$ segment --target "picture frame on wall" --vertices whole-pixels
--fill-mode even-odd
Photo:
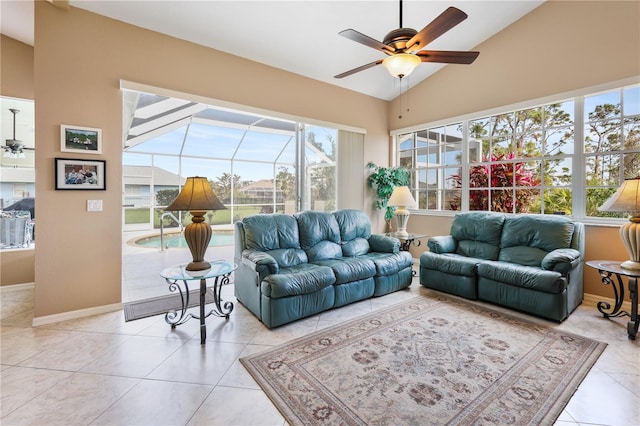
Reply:
[[[55,190],[106,190],[106,161],[102,160],[89,160],[65,158],[55,158]]]
[[[71,152],[87,154],[102,154],[102,130],[97,128],[86,127],[62,124],[60,127],[61,139],[61,152]]]

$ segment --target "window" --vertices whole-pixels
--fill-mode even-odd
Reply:
[[[620,185],[623,179],[630,178],[640,175],[640,87],[636,86],[593,95],[585,97],[584,122],[584,142],[586,201],[586,216],[622,217],[621,213],[600,212],[596,209],[605,202]]]
[[[522,213],[569,214],[581,217],[622,217],[596,210],[620,185],[624,179],[640,175],[640,86],[634,85],[604,92],[554,101],[515,110],[461,120],[409,132],[399,132],[396,136],[398,164],[409,169],[412,174],[412,188],[418,200],[418,209],[427,211],[476,210]]]
[[[267,117],[261,114],[239,111],[152,94],[126,90],[123,103],[128,127],[124,143],[123,166],[125,229],[159,227],[164,215],[164,208],[177,194],[180,186],[186,177],[197,175],[208,178],[216,194],[228,209],[216,212],[208,221],[213,224],[230,224],[251,214],[281,212],[292,213],[300,209],[335,211],[337,198],[336,177],[337,129],[330,128],[284,119]]]

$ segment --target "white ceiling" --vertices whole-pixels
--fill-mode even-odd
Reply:
[[[382,42],[386,33],[399,27],[399,0],[323,0],[256,1],[240,0],[229,1],[125,0],[70,0],[72,6],[223,51],[318,80],[386,100],[397,97],[399,90],[397,80],[391,77],[381,65],[341,79],[334,79],[334,75],[385,57],[382,53],[338,35],[339,31],[352,28]],[[511,0],[489,1],[480,0],[430,1],[406,0],[403,4],[403,26],[420,30],[448,7],[455,6],[467,13],[470,17],[426,47],[435,50],[472,50],[481,43],[542,4],[544,0]],[[1,29],[4,34],[29,44],[33,44],[33,4],[31,0],[1,0]],[[408,79],[412,86],[445,66],[440,64],[422,63]],[[472,68],[473,65],[447,65]],[[481,51],[477,62],[483,59]]]

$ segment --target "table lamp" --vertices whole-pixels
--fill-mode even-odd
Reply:
[[[213,191],[206,177],[194,176],[196,177],[188,177],[181,191],[177,197],[165,210],[170,211],[190,211],[192,218],[192,222],[184,230],[185,239],[192,255],[193,261],[186,266],[186,270],[193,271],[199,271],[211,268],[209,262],[203,261],[212,233],[210,225],[205,222],[204,216],[208,210],[221,210],[226,208],[217,197]]]
[[[406,207],[413,207],[416,203],[408,186],[398,186],[400,187],[395,187],[391,195],[387,204],[388,206],[397,207],[395,214],[397,225],[397,229],[396,236],[404,238],[408,237],[408,233],[406,229],[410,214]]]
[[[624,180],[622,186],[597,210],[611,212],[627,212],[631,214],[628,222],[621,226],[620,231],[620,236],[630,257],[631,258],[620,265],[623,268],[636,271],[640,271],[640,175],[639,177]]]

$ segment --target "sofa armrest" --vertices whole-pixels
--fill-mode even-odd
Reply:
[[[398,238],[382,235],[376,234],[372,234],[369,239],[369,243],[371,251],[375,252],[392,253],[398,253],[400,250],[400,242]]]
[[[555,271],[559,272],[563,275],[565,275],[577,266],[578,266],[581,261],[579,251],[575,249],[564,248],[562,249],[557,249],[550,252],[542,259],[541,265],[542,269]]]
[[[270,274],[277,274],[279,271],[279,266],[276,260],[269,254],[256,250],[247,250],[242,251],[242,263],[258,273],[259,277],[263,277]]]
[[[430,237],[427,244],[430,251],[434,253],[442,254],[443,253],[455,253],[457,244],[455,239],[451,236],[436,236],[434,237]]]

